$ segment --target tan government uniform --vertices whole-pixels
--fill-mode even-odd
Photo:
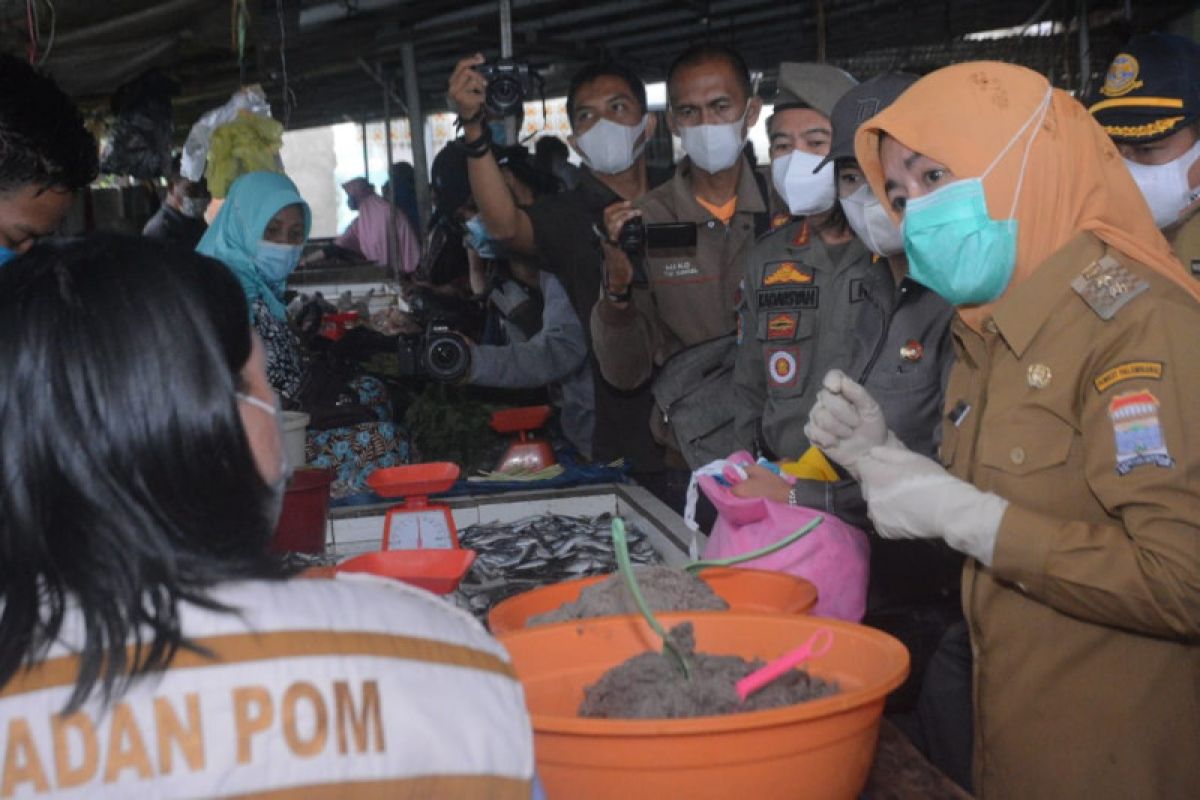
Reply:
[[[942,460],[954,474],[1011,501],[1000,528],[991,570],[970,560],[963,576],[964,602],[975,660],[975,788],[983,798],[1200,798],[1200,399],[1200,307],[1173,283],[1084,233],[1071,240],[996,306],[981,335],[955,320],[957,362],[949,383]]]
[[[1163,230],[1163,234],[1169,241],[1176,256],[1193,277],[1200,279],[1200,206],[1193,210],[1181,221]]]
[[[631,302],[620,307],[602,295],[593,309],[590,323],[596,357],[605,379],[618,389],[633,389],[649,381],[656,367],[683,348],[735,332],[739,290],[748,254],[755,241],[755,217],[766,213],[766,205],[749,163],[743,160],[737,191],[736,212],[726,226],[696,201],[691,182],[691,161],[685,158],[672,179],[636,201],[646,224],[689,222],[697,224],[696,247],[649,255],[646,260],[647,287],[633,289]],[[658,413],[652,415],[651,429],[659,440],[670,443]]]

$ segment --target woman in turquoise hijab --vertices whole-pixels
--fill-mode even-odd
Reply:
[[[284,175],[270,172],[252,172],[239,177],[232,185],[217,215],[196,248],[200,253],[220,260],[232,270],[246,293],[253,325],[263,340],[267,355],[268,376],[274,389],[287,400],[293,399],[305,372],[305,359],[295,335],[287,326],[286,310],[282,301],[287,279],[298,263],[311,227],[311,211],[292,181]]]
[[[250,306],[252,324],[265,345],[269,383],[290,408],[298,405],[314,416],[308,435],[308,458],[311,465],[335,470],[334,497],[365,492],[365,479],[374,470],[408,461],[407,443],[390,421],[390,404],[384,384],[372,377],[359,376],[345,384],[369,420],[329,427],[319,422],[317,409],[303,407],[296,396],[310,366],[298,339],[287,323],[286,309],[282,301],[287,279],[297,266],[311,227],[311,211],[290,179],[278,173],[255,172],[242,175],[232,184],[223,205],[197,247],[198,252],[224,262],[240,281]]]

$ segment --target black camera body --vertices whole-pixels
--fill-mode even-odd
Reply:
[[[537,71],[528,64],[510,59],[501,59],[493,63],[485,63],[474,68],[488,80],[485,97],[485,107],[492,116],[503,118],[516,113],[522,106],[526,98],[532,94],[535,83],[541,81]]]
[[[407,377],[423,377],[445,383],[455,383],[465,377],[470,367],[470,350],[467,340],[442,322],[432,322],[423,334],[401,335],[398,347],[400,375]]]
[[[625,254],[633,267],[634,273],[633,285],[642,286],[647,284],[645,269],[645,257],[648,252],[663,251],[683,251],[696,248],[697,232],[695,223],[669,223],[645,224],[641,217],[635,217],[626,222],[618,233],[617,245]]]

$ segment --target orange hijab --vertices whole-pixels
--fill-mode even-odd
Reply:
[[[1105,132],[1075,99],[1055,88],[1040,127],[1031,124],[983,180],[989,213],[996,219],[1007,218],[1016,191],[1023,153],[1035,131],[1017,205],[1018,236],[1016,265],[1008,290],[1027,279],[1045,260],[1081,231],[1089,231],[1122,253],[1168,277],[1200,301],[1200,286],[1185,270],[1154,223],[1151,213],[1120,155]],[[979,177],[1040,107],[1049,84],[1043,76],[1026,68],[998,62],[970,62],[939,69],[918,81],[889,107],[861,125],[854,140],[858,160],[877,198],[886,198],[878,147],[885,132],[912,150],[947,165],[959,178]],[[987,305],[960,307],[962,319],[976,329],[1004,295]]]

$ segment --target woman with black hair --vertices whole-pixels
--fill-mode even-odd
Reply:
[[[143,239],[100,237],[39,245],[0,271],[0,355],[7,367],[0,389],[0,449],[5,489],[0,495],[0,718],[0,796],[70,791],[89,798],[143,795],[225,797],[285,789],[353,795],[528,796],[533,777],[532,740],[521,691],[504,652],[468,615],[421,591],[374,579],[284,582],[279,565],[265,554],[287,472],[261,342],[251,332],[246,300],[237,280],[220,263]]]

